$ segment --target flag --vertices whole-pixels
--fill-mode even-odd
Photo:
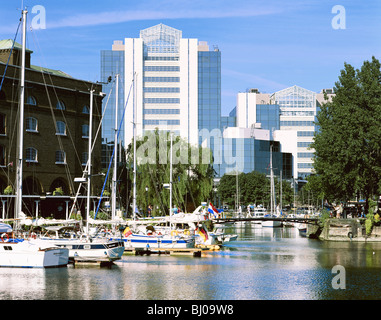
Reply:
[[[129,227],[126,227],[124,231],[123,232],[123,236],[127,237],[132,234],[132,232]]]
[[[207,232],[204,228],[203,226],[199,227],[195,230],[197,230],[199,234],[202,238],[204,242],[207,240],[208,240],[208,236]]]
[[[212,203],[210,201],[209,205],[208,210],[209,213],[213,214],[215,218],[218,218],[219,214],[218,210],[214,207]]]

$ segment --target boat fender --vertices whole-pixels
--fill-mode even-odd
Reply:
[[[184,230],[184,235],[190,235],[190,231],[187,229]]]
[[[7,233],[3,233],[1,236],[2,243],[3,242],[8,242],[9,241],[9,237]]]
[[[171,236],[176,236],[178,234],[177,230],[172,230],[171,232]]]
[[[352,232],[348,232],[348,236],[351,240],[353,237],[353,233]]]

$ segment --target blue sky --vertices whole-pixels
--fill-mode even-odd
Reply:
[[[31,12],[34,5],[42,5],[46,11],[46,29],[35,30],[28,33],[27,46],[33,51],[32,64],[61,70],[79,79],[94,81],[100,80],[100,50],[110,49],[114,40],[122,40],[127,37],[139,37],[139,30],[161,23],[182,30],[184,38],[197,38],[201,41],[208,41],[210,46],[217,45],[222,55],[222,111],[225,116],[235,106],[236,94],[250,88],[257,88],[262,92],[272,93],[295,84],[319,93],[323,88],[331,88],[337,80],[345,61],[360,69],[364,60],[369,60],[373,56],[381,60],[381,0],[302,0],[289,1],[283,0],[238,0],[234,1],[218,0],[124,0],[84,1],[62,0],[58,1],[46,0],[14,0],[2,2],[0,14],[0,39],[14,38],[22,5],[29,9],[28,19],[30,23],[35,15]],[[345,7],[346,29],[333,29],[331,22],[338,13],[332,13],[332,9],[336,4]]]

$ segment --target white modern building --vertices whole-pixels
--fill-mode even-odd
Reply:
[[[121,73],[124,92],[119,97],[123,96],[124,103],[127,103],[125,116],[123,145],[127,147],[133,136],[133,120],[136,125],[136,137],[143,136],[145,131],[159,129],[174,132],[193,145],[197,145],[201,142],[199,138],[199,130],[203,129],[212,130],[220,127],[221,101],[221,53],[215,46],[211,51],[207,42],[192,38],[183,38],[181,31],[163,24],[159,24],[140,31],[140,38],[126,38],[122,41],[115,41],[111,50],[101,50],[101,70],[103,82],[111,74]],[[111,119],[103,131],[103,136],[107,143],[114,138]],[[104,89],[106,93],[112,85],[106,85]],[[110,119],[113,114],[109,111]]]

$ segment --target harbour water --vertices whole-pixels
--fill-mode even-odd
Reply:
[[[127,255],[108,269],[91,266],[80,266],[55,269],[34,269],[0,268],[0,300],[7,300],[284,300],[379,299],[381,295],[381,243],[324,242],[300,237],[296,228],[259,228],[247,223],[240,223],[228,230],[239,235],[238,240],[225,245],[222,250],[205,254],[200,258],[188,256],[135,256]],[[335,265],[342,266],[341,283],[342,288],[334,288],[335,277],[340,273],[332,271]]]

